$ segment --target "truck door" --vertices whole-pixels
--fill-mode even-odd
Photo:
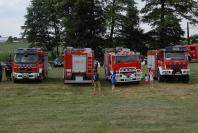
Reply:
[[[156,56],[154,55],[148,55],[147,63],[147,67],[150,68],[152,69],[150,70],[156,70]]]
[[[86,73],[86,63],[87,65],[86,60],[86,55],[73,55],[72,58],[72,72],[75,73]]]

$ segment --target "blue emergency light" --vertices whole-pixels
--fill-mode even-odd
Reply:
[[[16,50],[16,54],[36,54],[39,49],[37,48],[19,48]]]

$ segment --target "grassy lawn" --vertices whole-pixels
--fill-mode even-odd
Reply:
[[[38,133],[42,132],[44,133],[67,132],[110,133],[110,132],[115,133],[131,132],[136,133],[198,133],[198,78],[198,71],[197,64],[192,64],[192,76],[190,84],[176,83],[161,83],[155,82],[154,89],[150,89],[142,84],[138,85],[121,85],[116,88],[117,89],[115,93],[111,93],[111,84],[104,79],[103,70],[100,70],[101,82],[104,96],[92,96],[92,85],[64,85],[62,78],[62,69],[58,68],[50,70],[49,77],[45,82],[37,84],[35,83],[29,83],[15,84],[5,81],[0,84],[0,132],[29,133],[29,132]]]
[[[19,48],[26,48],[30,45],[25,43],[24,44],[22,43],[6,43],[4,44],[0,44],[0,61],[5,60],[7,59],[9,55],[15,53],[16,49]]]

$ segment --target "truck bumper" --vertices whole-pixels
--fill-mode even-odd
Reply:
[[[13,72],[12,74],[13,80],[36,80],[40,79],[40,74],[38,73],[15,73]]]
[[[162,70],[160,74],[164,76],[179,76],[186,75],[190,75],[190,69],[182,69],[181,72],[176,72],[175,74],[173,70]]]
[[[84,84],[92,83],[92,80],[88,79],[83,79],[83,76],[76,76],[75,79],[64,79],[64,84],[71,83],[81,83],[79,84],[83,83],[81,84],[86,83]]]
[[[88,84],[92,83],[92,80],[85,80],[81,81],[71,80],[64,80],[64,84],[68,84],[72,83],[70,84],[75,83],[84,84]]]
[[[127,76],[122,75],[118,74],[116,76],[116,82],[119,83],[125,83],[129,82],[127,83],[132,82],[138,82],[142,80],[142,77],[143,73],[141,72],[137,73],[136,73],[132,75],[127,77]]]

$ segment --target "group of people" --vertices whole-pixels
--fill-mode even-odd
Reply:
[[[3,73],[5,70],[5,74],[8,81],[11,81],[13,79],[11,78],[12,72],[12,66],[10,62],[8,63],[4,66],[3,66],[1,62],[0,64],[0,83],[2,81],[3,77]]]
[[[95,69],[93,76],[93,84],[94,88],[93,91],[93,95],[96,95],[97,93],[97,89],[98,87],[98,91],[99,95],[103,95],[101,91],[101,84],[99,80],[99,75],[97,71],[97,69]],[[149,71],[146,75],[145,73],[145,84],[146,86],[150,86],[150,88],[153,88],[153,84],[154,76],[153,72],[150,68]],[[112,88],[112,92],[116,91],[115,90],[116,80],[116,72],[112,72],[114,73],[111,75]]]

